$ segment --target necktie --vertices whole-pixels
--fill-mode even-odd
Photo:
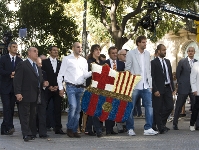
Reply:
[[[116,63],[114,59],[113,62],[113,70],[117,70]]]
[[[193,65],[193,60],[190,60],[190,66],[192,69]]]
[[[11,60],[13,69],[14,70],[15,65],[14,58],[13,56],[12,58],[12,62]]]
[[[38,77],[37,67],[36,69],[36,65],[33,61],[33,68],[34,70]]]
[[[164,63],[164,59],[162,59],[163,71],[165,77],[165,81],[168,82],[167,76],[166,73],[166,68]]]

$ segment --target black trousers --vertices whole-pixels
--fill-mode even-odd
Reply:
[[[159,131],[161,131],[162,130],[164,126],[166,126],[167,119],[172,111],[174,106],[173,101],[172,92],[170,86],[165,86],[165,92],[164,94],[160,94],[160,97],[156,97],[154,94],[154,92],[152,98],[153,114],[154,123],[156,123],[156,125],[153,125],[153,127],[157,125]]]
[[[175,111],[174,116],[173,125],[178,125],[178,121],[180,114],[182,110],[182,108],[185,103],[188,96],[190,97],[191,102],[195,102],[195,96],[191,93],[187,94],[178,94],[176,103],[175,107]]]
[[[54,109],[55,124],[55,130],[60,130],[62,128],[61,119],[61,110],[62,112],[61,107],[62,97],[60,97],[58,93],[54,93],[51,97],[47,96],[48,98],[47,102],[51,99],[53,99]]]
[[[13,121],[14,110],[16,99],[15,95],[13,94],[15,93],[10,93],[8,94],[1,94],[1,98],[3,106],[3,121],[1,125],[1,132],[4,132],[10,130],[12,128],[14,128]]]
[[[46,101],[45,99],[43,89],[41,92],[41,98],[42,96],[41,103],[42,104],[37,104],[37,113],[36,117],[37,119],[36,118],[37,122],[36,120],[37,126],[37,130],[38,128],[39,134],[40,136],[45,135],[47,134],[46,123]]]
[[[37,106],[36,102],[23,102],[23,99],[20,103],[19,101],[19,110],[20,118],[21,128],[23,136],[32,135],[36,135],[35,130],[36,132],[36,106]]]
[[[105,125],[107,134],[108,132],[112,132],[113,130],[114,125],[115,127],[115,121],[109,120],[105,120]]]
[[[194,126],[196,122],[198,116],[199,110],[199,96],[195,96],[195,103],[193,108],[190,122],[190,126]]]
[[[95,130],[97,134],[101,133],[102,131],[103,122],[100,121],[98,117],[94,116],[88,116],[86,126],[86,131],[89,132],[93,132]]]

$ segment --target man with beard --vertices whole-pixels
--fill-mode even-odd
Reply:
[[[152,102],[154,118],[154,122],[156,122],[158,129],[160,134],[162,134],[168,131],[169,130],[166,126],[167,119],[173,109],[173,104],[172,91],[173,93],[175,89],[174,88],[173,80],[172,71],[171,65],[169,60],[164,58],[166,55],[166,48],[163,44],[159,44],[157,47],[158,53],[158,57],[151,61],[151,65],[152,85]],[[156,126],[156,125],[153,125],[153,127]]]

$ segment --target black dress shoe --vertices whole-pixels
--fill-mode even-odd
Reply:
[[[35,135],[30,135],[28,136],[32,139],[29,140],[35,140],[36,137],[37,139],[37,136]]]
[[[25,142],[27,142],[32,139],[31,138],[30,136],[24,136],[23,138]]]
[[[77,138],[81,138],[81,136],[76,132],[72,134],[75,136],[73,137]]]
[[[106,134],[107,135],[112,135],[119,134],[113,131],[109,132],[111,131],[107,131]]]
[[[199,129],[198,125],[195,129],[195,130],[199,130]]]
[[[165,126],[164,129],[168,131],[169,130],[171,129]]]
[[[3,131],[2,130],[1,135],[12,135],[14,133],[10,131]]]
[[[159,134],[165,134],[165,130],[163,129],[162,128],[159,132]]]
[[[49,137],[49,135],[39,135],[39,137],[45,139]]]
[[[62,129],[58,129],[60,130],[55,130],[55,134],[67,134],[63,132]]]
[[[173,125],[173,130],[179,130],[178,126],[177,125]]]
[[[103,137],[103,133],[102,132],[98,132],[100,133],[97,133],[97,136],[98,138]]]
[[[87,136],[88,135],[91,136],[95,136],[97,135],[93,132],[88,132]]]
[[[118,133],[124,133],[124,130],[118,130]]]

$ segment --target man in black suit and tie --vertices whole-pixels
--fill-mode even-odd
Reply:
[[[112,48],[111,46],[108,50],[108,53],[110,58],[105,61],[104,63],[108,64],[110,68],[111,68],[118,71],[124,71],[125,67],[125,66],[124,62],[118,60],[117,58],[117,54],[118,52],[117,47],[112,46]],[[117,133],[113,131],[113,128],[115,124],[115,122],[111,120],[107,120],[105,121],[106,131],[106,135],[117,134]]]
[[[189,47],[187,51],[188,57],[181,59],[178,64],[176,71],[176,75],[178,86],[177,92],[178,94],[176,103],[175,108],[174,118],[173,123],[173,128],[174,130],[178,130],[178,121],[182,108],[182,107],[185,103],[188,96],[190,97],[191,102],[194,106],[195,98],[195,96],[193,95],[190,83],[190,77],[191,69],[193,65],[193,63],[197,61],[198,60],[194,59],[195,49],[194,47]]]
[[[54,104],[54,108],[55,124],[55,130],[54,128],[55,134],[66,134],[62,131],[61,116],[61,106],[62,98],[59,94],[57,79],[58,74],[60,69],[61,63],[62,62],[57,59],[58,55],[58,47],[56,46],[52,46],[49,48],[49,52],[50,56],[49,59],[46,59],[42,61],[42,70],[46,72],[47,78],[48,83],[49,81],[49,87],[46,88],[46,98],[48,103],[51,100],[49,99],[53,99]]]
[[[20,116],[21,128],[23,136],[24,141],[26,141],[33,140],[35,135],[36,135],[35,131],[36,125],[36,106],[40,99],[40,91],[43,86],[48,86],[46,82],[43,82],[42,72],[40,68],[36,65],[36,63],[38,56],[38,52],[37,48],[33,47],[31,47],[27,50],[28,54],[28,59],[18,64],[13,82],[15,95],[17,99],[19,102],[19,112]]]
[[[151,61],[151,66],[152,86],[152,102],[154,117],[154,121],[157,125],[160,135],[168,131],[169,130],[166,126],[167,119],[173,109],[173,104],[172,91],[173,93],[175,89],[174,88],[173,80],[172,71],[171,65],[169,60],[164,58],[166,55],[166,48],[163,44],[159,44],[157,47],[158,53],[158,57]],[[156,125],[153,125],[153,129],[156,126]]]
[[[16,56],[18,48],[18,46],[16,42],[11,42],[10,44],[9,42],[8,48],[9,54],[7,54],[1,57],[0,60],[0,74],[2,79],[1,80],[0,90],[1,92],[1,98],[3,106],[3,121],[1,125],[1,135],[12,135],[15,130],[14,129],[13,120],[14,110],[16,99],[13,88],[13,78],[15,74],[15,69],[17,65],[22,59]]]

